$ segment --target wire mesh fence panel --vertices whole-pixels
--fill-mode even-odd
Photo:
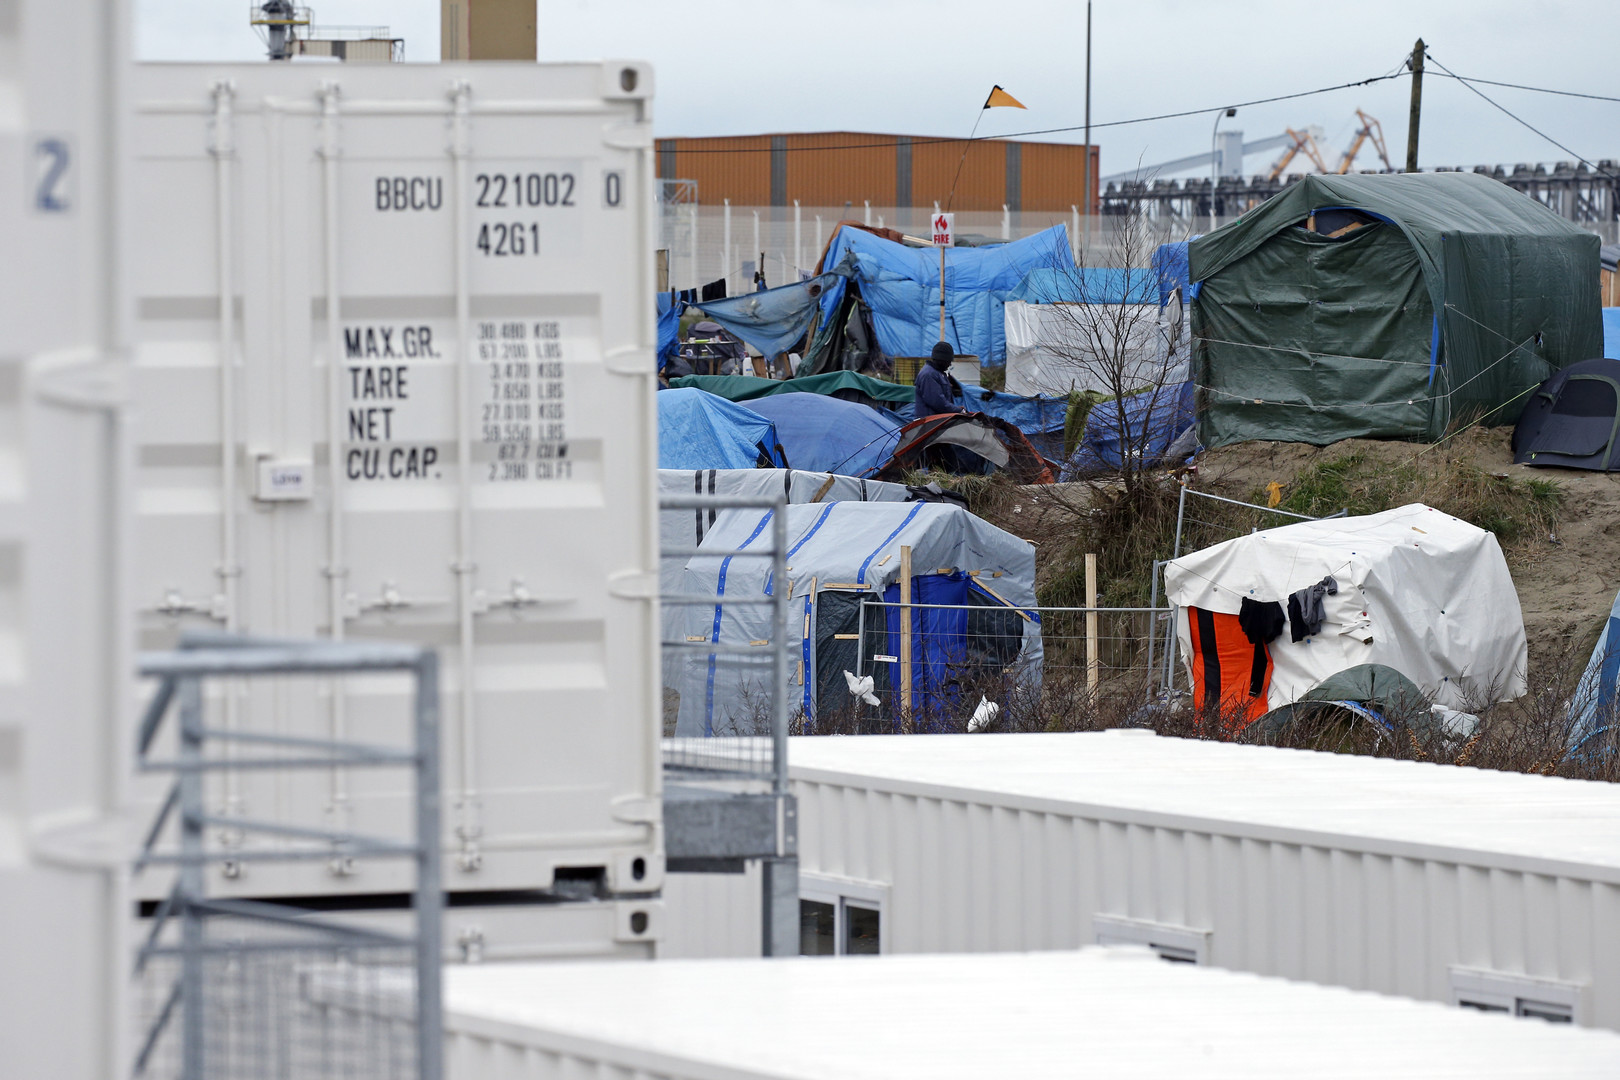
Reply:
[[[1158,674],[1152,661],[1152,634],[1169,611],[1149,608],[1015,608],[999,605],[908,604],[867,600],[861,604],[860,628],[843,651],[828,650],[820,637],[815,641],[815,706],[800,713],[798,730],[805,733],[836,734],[1073,730],[1128,722],[1138,712]]]
[[[194,1061],[208,1080],[394,1080],[417,1077],[415,952],[409,947],[368,946],[339,942],[296,930],[272,930],[251,921],[218,917],[209,919],[192,975],[201,990],[201,1029]],[[178,1080],[186,1074],[184,1045],[189,1033],[182,1023],[159,1023],[188,961],[177,950],[149,958],[138,986],[139,1029],[158,1033],[139,1061],[138,1077]]]

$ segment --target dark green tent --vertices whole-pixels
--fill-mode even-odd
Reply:
[[[1438,439],[1453,422],[1487,415],[1491,422],[1513,422],[1531,390],[1558,368],[1602,354],[1598,237],[1568,223],[1535,201],[1484,175],[1458,173],[1306,176],[1239,220],[1191,243],[1193,377],[1198,385],[1199,438],[1208,448],[1248,440],[1297,441],[1323,445],[1351,437]]]

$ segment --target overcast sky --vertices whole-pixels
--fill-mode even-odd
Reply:
[[[684,5],[650,0],[540,0],[539,59],[645,58],[657,67],[656,130],[662,136],[838,130],[945,136],[967,135],[990,86],[999,83],[1029,107],[989,111],[979,133],[992,135],[1078,125],[1084,121],[1085,4],[1068,0],[823,0],[813,5],[754,0],[702,0]],[[1398,69],[1418,35],[1428,43],[1430,57],[1462,75],[1620,97],[1620,16],[1611,0],[1377,0],[1331,7],[1302,0],[1136,0],[1093,5],[1093,124],[1246,101],[1368,78]],[[1449,78],[1427,78],[1420,159],[1423,166],[1568,160],[1571,156],[1510,119]],[[1254,139],[1311,124],[1324,128],[1327,152],[1334,161],[1350,140],[1358,106],[1381,121],[1396,166],[1404,161],[1410,84],[1400,80],[1250,108],[1221,123]],[[137,55],[150,60],[253,60],[264,55],[240,0],[137,0]],[[1484,86],[1489,96],[1586,159],[1620,158],[1620,105]],[[1208,150],[1214,112],[1195,117],[1095,129],[1104,175]],[[439,0],[312,0],[318,24],[386,24],[405,41],[409,62],[438,59]],[[1249,157],[1247,172],[1263,171],[1274,152]],[[1031,137],[1079,142],[1078,132]],[[1377,161],[1369,147],[1357,164],[1372,168]]]

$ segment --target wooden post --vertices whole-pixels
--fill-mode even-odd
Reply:
[[[1086,643],[1087,683],[1088,689],[1093,691],[1097,688],[1099,680],[1099,634],[1097,608],[1097,555],[1088,552],[1085,556],[1086,600],[1087,613],[1085,627]]]
[[[1423,72],[1424,68],[1425,44],[1420,37],[1416,42],[1410,58],[1410,68],[1412,73],[1407,154],[1405,171],[1409,173],[1418,172],[1418,155]]]
[[[909,721],[913,705],[912,670],[912,612],[911,605],[912,561],[912,548],[908,545],[901,545],[900,552],[900,643],[899,657],[901,691],[900,695],[902,714]]]

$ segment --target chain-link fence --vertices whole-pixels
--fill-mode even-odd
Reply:
[[[838,221],[852,220],[925,238],[931,207],[878,207],[863,203],[840,206],[734,206],[672,201],[660,204],[659,248],[668,252],[668,288],[691,289],[725,278],[729,295],[755,288],[755,273],[762,270],[768,287],[789,283],[812,273]],[[1118,235],[1122,228],[1136,228],[1144,234],[1130,249],[1150,254],[1158,244],[1189,239],[1190,229],[1169,220],[1113,215],[1081,216],[1076,208],[1068,212],[955,212],[956,233],[963,238],[994,242],[1021,239],[1062,223],[1067,228],[1072,252],[1087,266],[1110,266],[1122,248]],[[1199,222],[1195,231],[1206,229],[1208,222]]]

